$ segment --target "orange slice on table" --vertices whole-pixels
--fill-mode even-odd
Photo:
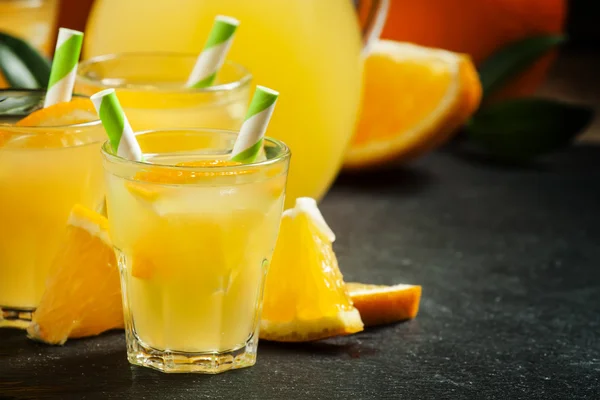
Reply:
[[[332,243],[335,237],[320,213],[314,199],[299,198],[294,208],[284,212],[279,236],[266,280],[260,332],[260,339],[288,342],[310,341],[338,335],[350,334],[363,330],[363,324],[360,317],[349,296],[332,247]]]
[[[30,338],[52,344],[63,344],[69,338],[76,338],[96,335],[108,330],[123,327],[123,317],[119,277],[116,259],[108,234],[108,222],[106,218],[77,204],[72,210],[67,226],[66,238],[63,246],[57,254],[40,303],[27,330]]]
[[[63,102],[44,108],[35,111],[26,117],[18,121],[14,126],[19,128],[32,127],[47,127],[49,131],[30,135],[18,136],[11,141],[11,134],[6,131],[0,131],[0,145],[6,144],[10,141],[15,143],[9,143],[14,147],[38,148],[55,147],[63,147],[77,145],[80,140],[76,135],[67,134],[60,128],[69,125],[75,125],[98,120],[98,116],[90,99],[76,98],[69,102]]]
[[[366,326],[370,326],[390,323],[415,318],[418,312],[422,289],[421,286],[400,284],[391,286],[379,285],[374,285],[359,283],[347,283],[346,286],[348,290],[355,307],[359,310],[362,320]]]
[[[393,160],[405,161],[416,157],[442,144],[456,132],[478,108],[482,93],[481,85],[475,68],[468,55],[387,40],[382,40],[375,43],[365,62],[364,92],[363,107],[356,132],[346,156],[345,167],[351,169],[378,165]]]

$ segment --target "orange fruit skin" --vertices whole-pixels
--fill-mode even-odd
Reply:
[[[456,52],[469,54],[477,65],[500,48],[514,41],[538,34],[559,34],[563,32],[567,9],[567,0],[392,0],[387,21],[382,34],[382,38],[412,42],[424,46],[441,48]],[[499,92],[495,98],[521,97],[531,95],[541,84],[545,78],[554,56],[550,54],[542,59]]]
[[[361,287],[368,287],[372,285],[348,282],[347,285],[354,307],[358,309],[365,326],[370,326],[386,324],[415,318],[418,313],[422,291],[422,287],[417,285],[404,289],[386,292],[377,292],[378,286],[372,286],[373,289],[372,293],[360,291]]]

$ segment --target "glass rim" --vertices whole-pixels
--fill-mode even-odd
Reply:
[[[131,52],[113,53],[105,54],[89,58],[80,62],[77,69],[76,80],[80,80],[82,83],[94,85],[104,88],[111,88],[118,89],[122,91],[138,91],[142,90],[157,93],[187,93],[191,94],[208,93],[229,92],[249,85],[253,77],[252,73],[243,65],[230,60],[225,61],[224,65],[232,66],[239,71],[242,77],[234,81],[220,84],[203,88],[190,88],[182,86],[180,90],[169,88],[150,88],[140,85],[134,85],[127,87],[123,87],[115,85],[107,85],[100,80],[89,78],[81,74],[81,71],[94,65],[100,64],[108,61],[117,60],[129,57],[156,56],[168,57],[191,58],[197,59],[197,54],[173,52],[166,52],[155,51],[151,52]]]
[[[8,3],[13,2],[13,3],[17,3],[22,2],[20,3],[25,3],[30,2],[28,3],[33,3],[31,8],[35,7],[38,3],[40,5],[48,2],[48,0],[0,0],[0,3],[4,2]]]
[[[71,129],[93,127],[101,124],[100,118],[86,122],[74,124],[43,126],[35,126],[27,127],[29,126],[18,127],[14,125],[0,123],[0,128],[1,128],[17,135],[26,135],[37,132],[45,132],[62,129]],[[38,93],[44,96],[39,97],[42,101],[48,91],[45,89],[11,88],[4,88],[0,90],[0,98],[4,92],[5,93],[13,92],[14,93]],[[73,98],[77,97],[80,98],[89,99],[90,97],[86,95],[73,93]]]
[[[101,147],[101,151],[106,160],[112,163],[119,164],[124,164],[138,168],[156,167],[171,170],[202,172],[236,171],[251,168],[261,168],[271,166],[284,161],[290,158],[291,152],[288,146],[282,141],[269,137],[265,136],[264,141],[275,145],[278,150],[278,154],[273,158],[265,160],[242,164],[225,166],[219,165],[197,166],[179,166],[170,164],[152,163],[141,161],[130,160],[115,154],[113,152],[110,140],[106,140]],[[239,132],[231,130],[227,130],[206,128],[176,128],[170,129],[157,129],[135,132],[135,136],[147,134],[156,134],[168,132],[191,132],[199,134],[203,133],[222,134],[237,137]],[[183,156],[188,153],[183,152],[179,154]]]

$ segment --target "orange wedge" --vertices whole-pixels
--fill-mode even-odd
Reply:
[[[482,89],[475,67],[467,55],[400,42],[382,40],[375,43],[365,63],[364,94],[363,107],[356,132],[346,156],[345,167],[352,169],[379,165],[392,160],[405,161],[416,157],[442,144],[456,132],[478,108],[481,99]]]
[[[333,336],[350,334],[363,330],[363,324],[360,317],[349,296],[332,247],[334,236],[318,210],[315,200],[307,198],[299,198],[294,209],[286,210],[282,218],[280,233],[265,284],[264,301],[260,332],[260,338],[270,340],[286,342],[295,342],[315,340]]]
[[[359,310],[362,320],[366,326],[380,325],[415,318],[418,312],[422,289],[421,286],[400,284],[391,286],[356,283],[347,283],[346,286],[348,290],[355,307]]]
[[[123,327],[123,320],[119,276],[115,255],[108,234],[108,222],[106,218],[77,204],[72,210],[67,227],[66,240],[55,260],[40,303],[27,330],[30,338],[52,344],[63,344],[69,338],[76,338],[96,335],[108,330]]]

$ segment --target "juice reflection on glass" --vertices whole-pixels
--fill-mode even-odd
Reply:
[[[55,25],[57,13],[58,0],[0,0],[0,32],[5,32],[13,35],[25,40],[33,46],[49,57],[53,48],[53,30]]]
[[[296,198],[303,196],[320,198],[331,184],[341,165],[346,148],[353,133],[360,103],[362,72],[361,49],[361,33],[352,0],[191,0],[179,2],[177,7],[167,0],[96,0],[87,26],[84,53],[85,58],[111,53],[134,51],[171,51],[198,54],[209,32],[215,15],[222,14],[236,18],[241,22],[228,57],[246,66],[261,84],[277,88],[284,97],[279,103],[277,112],[269,126],[270,135],[285,142],[295,154],[291,168],[286,204],[292,207]]]
[[[23,115],[0,115],[0,222],[0,326],[24,327],[28,322],[42,295],[49,270],[63,237],[63,232],[72,206],[77,203],[93,208],[101,204],[104,191],[100,153],[100,145],[106,134],[99,121],[67,126],[17,127],[12,123]],[[0,103],[5,105],[12,101],[16,103],[30,99],[40,106],[45,93],[40,91],[2,90],[0,94]]]
[[[101,56],[80,63],[74,92],[90,95],[108,88],[115,88],[121,104],[134,130],[138,131],[147,129],[200,127],[220,129],[239,129],[244,118],[247,106],[251,76],[245,68],[238,64],[227,62],[221,69],[213,86],[201,89],[186,88],[185,84],[196,62],[197,55],[190,55],[170,53],[129,53]]]
[[[245,165],[226,162],[236,137],[236,132],[198,130],[144,132],[137,136],[147,163],[133,162],[114,156],[108,143],[103,148],[107,185],[107,202],[111,233],[121,271],[129,362],[168,372],[201,372],[214,373],[255,364],[264,277],[275,243],[282,211],[289,156],[287,148],[279,142],[265,138],[267,161]]]

